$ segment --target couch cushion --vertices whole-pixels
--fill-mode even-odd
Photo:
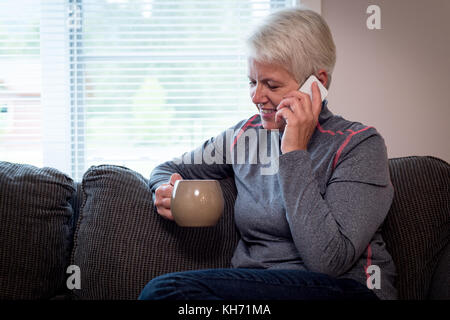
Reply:
[[[30,299],[51,298],[65,288],[66,282],[66,269],[69,263],[70,256],[71,234],[72,230],[71,225],[72,210],[69,201],[74,191],[74,185],[72,180],[61,172],[51,168],[37,168],[33,166],[0,162],[0,299]]]
[[[403,157],[389,160],[391,178],[395,191],[394,199],[389,213],[383,227],[383,237],[397,267],[397,286],[400,299],[425,299],[428,294],[434,271],[450,238],[450,206],[449,202],[450,180],[450,166],[445,162],[439,159],[431,157]]]
[[[136,299],[147,282],[156,276],[166,273],[185,270],[221,267],[228,267],[232,255],[237,242],[237,233],[232,220],[233,206],[236,191],[232,180],[221,181],[224,197],[228,199],[223,216],[215,227],[205,228],[181,228],[171,221],[165,220],[158,215],[152,203],[152,196],[148,186],[148,181],[139,174],[124,167],[105,165],[92,167],[85,173],[82,183],[83,199],[75,235],[72,263],[80,267],[81,275],[81,289],[73,289],[74,298],[83,299]]]

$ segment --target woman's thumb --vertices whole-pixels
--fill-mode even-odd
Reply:
[[[169,183],[173,186],[175,183],[175,181],[180,180],[182,180],[183,179],[181,175],[177,173],[175,173],[171,175]]]

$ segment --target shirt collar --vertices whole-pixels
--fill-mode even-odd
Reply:
[[[320,113],[319,116],[319,123],[321,124],[323,123],[331,117],[333,116],[332,112],[328,109],[328,100],[325,99],[322,104],[322,108]]]

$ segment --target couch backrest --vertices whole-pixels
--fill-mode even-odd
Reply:
[[[129,169],[116,166],[95,166],[87,170],[81,184],[76,184],[69,178],[54,169],[0,162],[0,299],[19,299],[48,298],[60,293],[80,299],[136,299],[146,282],[159,275],[168,272],[202,268],[227,267],[239,237],[232,218],[236,193],[233,179],[222,180],[221,184],[226,202],[224,215],[215,228],[179,228],[172,222],[164,220],[155,211],[147,184],[147,179]],[[450,244],[450,209],[449,202],[450,166],[444,161],[431,157],[403,157],[389,160],[391,179],[395,189],[394,201],[383,227],[383,236],[397,266],[399,299],[450,299]],[[79,266],[81,271],[81,289],[66,290],[66,267],[71,264]],[[74,242],[69,242],[74,233]]]
[[[438,265],[450,240],[449,183],[450,166],[440,159],[429,157],[404,157],[389,160],[390,172],[395,191],[393,204],[383,227],[383,236],[397,266],[398,275],[397,284],[400,299],[408,299],[445,298],[445,286],[449,286],[447,273],[435,272],[450,266]],[[238,239],[237,233],[233,232],[227,236],[230,231],[234,230],[233,211],[236,192],[233,179],[228,179],[221,182],[226,202],[226,215],[215,230],[179,228],[171,222],[164,221],[153,210],[150,216],[143,215],[132,222],[146,227],[134,229],[137,238],[151,237],[152,242],[140,249],[159,259],[149,258],[135,258],[131,265],[147,264],[148,268],[139,275],[139,284],[162,273],[208,267],[226,267]],[[115,222],[130,219],[125,210],[118,207],[117,202],[128,201],[138,193],[140,200],[150,196],[145,186],[146,180],[130,170],[113,166],[92,167],[86,174],[83,182],[84,198],[93,200],[84,204],[81,211],[81,217],[88,213],[100,217],[98,222],[84,220],[77,228],[84,234],[75,243],[82,243],[81,238],[90,239],[102,228],[107,231]],[[103,269],[105,281],[115,281],[120,277],[120,273],[115,272],[106,264],[99,264],[98,251],[85,245],[81,251],[84,256],[71,262],[83,265],[85,270],[95,267],[94,276]],[[105,290],[92,294],[93,290],[79,291],[79,298],[100,298],[117,296],[118,292],[110,293]],[[110,235],[112,242],[123,243],[127,233]],[[198,256],[199,252],[195,249],[204,246],[203,240],[209,243],[203,256]],[[128,261],[123,253],[112,251],[107,254],[119,256]],[[117,188],[115,200],[104,201]],[[114,266],[129,274],[129,266]],[[138,205],[134,205],[134,214],[138,214],[143,209]],[[124,181],[134,186],[126,191]],[[147,198],[142,205],[152,207]],[[136,292],[137,286],[128,288],[129,292]],[[211,239],[224,242],[210,243]],[[123,288],[122,297],[128,297]],[[146,235],[151,228],[151,236]],[[89,259],[92,265],[86,264]],[[105,219],[108,214],[112,218]],[[90,282],[94,284],[94,278]]]

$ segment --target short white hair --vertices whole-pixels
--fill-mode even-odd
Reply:
[[[303,83],[309,75],[316,73],[320,69],[325,69],[329,79],[327,86],[328,88],[331,81],[331,77],[336,61],[336,49],[330,29],[324,19],[317,13],[313,11],[301,8],[291,8],[277,11],[269,15],[256,29],[253,33],[247,40],[248,57],[261,62],[271,63],[275,63],[280,65],[290,72],[299,84]]]

